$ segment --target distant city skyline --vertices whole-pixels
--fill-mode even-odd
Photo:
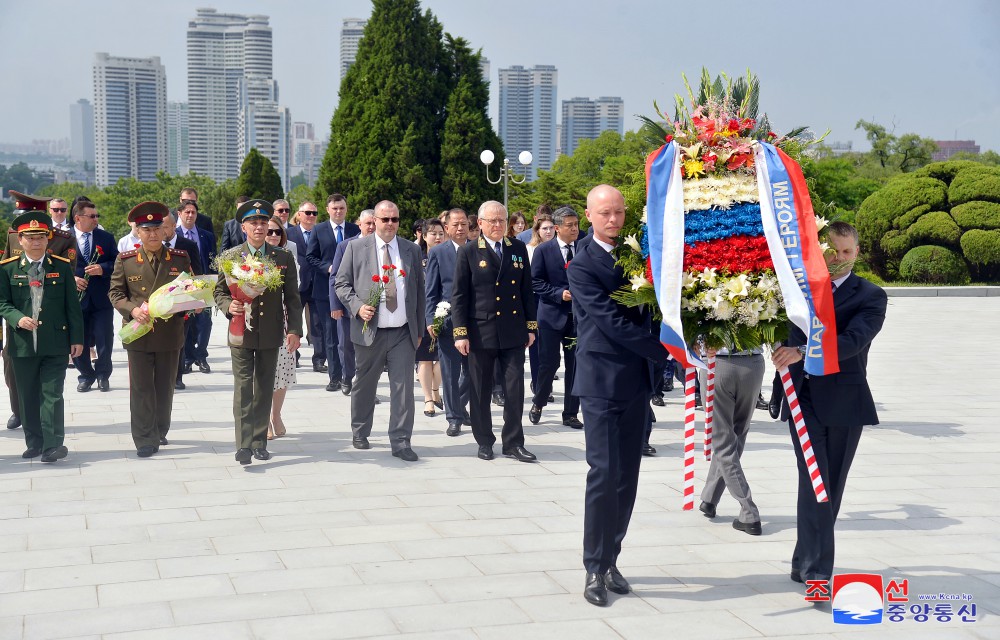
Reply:
[[[876,3],[848,0],[829,5],[773,0],[753,9],[763,28],[737,26],[710,38],[708,25],[689,19],[675,29],[676,8],[669,3],[635,0],[612,11],[587,9],[567,0],[552,0],[521,9],[452,0],[424,0],[421,8],[431,10],[449,33],[465,38],[491,61],[491,114],[497,126],[499,68],[553,64],[559,71],[559,96],[622,96],[625,130],[638,128],[637,114],[654,115],[653,101],[672,112],[673,94],[683,92],[682,71],[694,85],[704,64],[714,75],[722,70],[738,76],[750,66],[762,83],[761,105],[780,132],[808,124],[818,135],[831,128],[828,140],[849,143],[858,151],[868,148],[862,132],[853,128],[858,119],[874,120],[899,133],[913,132],[936,140],[975,140],[982,150],[1000,151],[1000,86],[990,79],[1000,76],[1000,4],[986,0],[953,0],[943,12],[938,2],[892,0]],[[221,12],[269,15],[274,42],[273,78],[281,82],[281,104],[289,108],[295,121],[315,123],[317,139],[325,137],[337,102],[340,74],[339,38],[344,18],[368,19],[372,6],[363,0],[282,4],[270,1],[216,2],[192,1],[144,5],[140,11],[122,0],[94,0],[89,3],[30,3],[0,2],[0,22],[43,25],[48,33],[87,33],[86,39],[60,38],[41,47],[9,47],[4,51],[7,97],[0,118],[0,143],[26,144],[33,140],[59,140],[70,137],[68,106],[82,99],[92,100],[90,61],[98,50],[124,57],[159,57],[166,71],[168,101],[190,102],[185,29],[199,7],[208,6]],[[747,3],[722,1],[712,6],[714,14],[733,17],[733,25],[746,24]],[[572,39],[553,37],[558,30]]]

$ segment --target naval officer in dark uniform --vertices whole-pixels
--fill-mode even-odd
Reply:
[[[272,204],[263,200],[248,200],[237,209],[236,220],[248,240],[230,250],[238,254],[255,255],[273,262],[284,274],[281,288],[264,292],[246,304],[233,299],[224,273],[220,273],[214,294],[216,304],[228,317],[249,315],[251,322],[238,346],[230,343],[234,383],[234,399],[233,406],[236,434],[236,460],[243,464],[250,464],[253,458],[265,461],[271,457],[266,447],[279,348],[286,348],[293,353],[298,349],[302,332],[302,312],[295,261],[290,252],[265,242],[269,221],[273,213]],[[288,326],[286,340],[284,322],[286,313]]]
[[[527,249],[521,240],[504,237],[507,226],[507,211],[500,202],[488,201],[480,206],[478,218],[483,233],[476,242],[471,242],[458,249],[452,293],[452,311],[454,344],[458,352],[469,357],[470,387],[470,410],[473,433],[479,447],[478,457],[485,460],[493,459],[492,445],[497,440],[493,433],[490,405],[495,363],[499,361],[506,397],[502,435],[502,454],[524,462],[532,462],[537,458],[525,448],[522,422],[523,414],[525,349],[533,343],[537,331],[536,308]]]
[[[73,233],[60,229],[53,228],[46,249],[47,253],[68,259],[75,270],[77,260],[76,241]],[[7,429],[15,429],[21,426],[21,421],[17,389],[9,355],[5,348],[3,352],[4,373],[8,388],[12,414],[7,423]],[[46,212],[47,204],[52,198],[26,195],[10,189],[9,194],[15,201],[13,217],[31,211]],[[16,229],[12,225],[8,231],[6,245],[1,260],[22,254],[22,249]]]
[[[138,457],[148,457],[157,452],[160,446],[169,444],[166,437],[170,427],[174,386],[179,356],[184,343],[184,314],[178,313],[169,318],[155,320],[155,330],[125,345],[128,357],[130,385],[131,429]],[[175,279],[183,272],[191,273],[190,257],[185,251],[165,248],[160,227],[169,210],[163,203],[143,201],[128,213],[128,222],[133,223],[141,242],[140,248],[120,253],[116,261],[109,292],[113,306],[123,315],[123,325],[134,319],[143,322],[149,319],[149,313],[142,306],[157,289]]]
[[[41,455],[42,462],[53,462],[66,456],[67,450],[64,444],[64,409],[63,390],[66,372],[67,355],[78,356],[83,352],[83,318],[72,268],[68,259],[46,254],[46,247],[52,227],[51,219],[39,210],[19,215],[12,224],[24,249],[23,253],[0,261],[0,313],[9,325],[7,348],[19,392],[19,406],[27,448],[21,457],[31,458]]]

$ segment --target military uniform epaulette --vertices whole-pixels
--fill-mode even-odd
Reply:
[[[138,251],[133,249],[133,250],[126,251],[119,253],[119,258],[124,259],[135,257],[138,255]]]
[[[52,230],[53,236],[61,236],[67,238],[74,238],[74,234],[73,234],[68,231],[58,228]]]
[[[17,260],[20,258],[20,255],[14,255],[1,261],[0,260],[0,265],[6,264]]]
[[[50,254],[50,257],[63,262],[67,263],[67,264],[71,262],[72,261],[68,258],[53,254]]]
[[[169,249],[169,253],[173,255],[183,256],[187,256],[189,255],[187,251],[186,250],[176,249]]]

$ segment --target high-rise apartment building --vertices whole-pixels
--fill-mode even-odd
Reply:
[[[88,163],[92,171],[94,168],[95,157],[94,142],[94,113],[92,104],[87,99],[81,99],[70,105],[71,159]]]
[[[563,154],[572,155],[581,139],[595,139],[605,131],[612,130],[623,136],[624,128],[624,103],[620,97],[600,97],[593,101],[588,98],[579,97],[562,101],[562,115],[560,149]]]
[[[240,105],[238,127],[238,158],[245,158],[251,148],[255,148],[264,156],[269,159],[281,177],[283,187],[286,191],[290,185],[291,146],[291,121],[289,109],[278,105],[278,84],[272,79],[254,75],[240,80],[239,86]]]
[[[935,141],[939,149],[932,154],[932,161],[943,161],[960,152],[975,154],[980,154],[980,146],[976,144],[974,140],[941,140]]]
[[[538,171],[550,169],[556,157],[556,125],[557,69],[551,65],[537,65],[528,69],[516,65],[499,69],[499,135],[503,141],[505,151],[510,158],[516,158],[521,151],[527,150],[532,153],[534,160],[528,171],[529,179],[535,179]]]
[[[349,68],[352,66],[356,59],[359,43],[363,35],[367,21],[356,18],[344,18],[340,40],[340,59],[341,81],[344,78]]]
[[[173,175],[185,175],[190,172],[189,155],[189,120],[188,103],[184,102],[167,102],[167,172]]]
[[[190,170],[220,181],[237,177],[243,156],[237,154],[240,144],[241,80],[252,77],[272,79],[272,33],[267,16],[219,13],[214,9],[198,9],[196,18],[189,22],[187,35],[189,120],[190,124]]]
[[[315,129],[313,123],[299,122],[294,122],[292,126],[292,166],[290,172],[293,178],[301,174],[305,177],[306,183],[311,187],[315,185],[318,179],[318,172],[326,150],[327,144],[325,140],[317,141],[315,137]]]
[[[166,85],[165,70],[158,57],[144,58],[113,57],[106,53],[96,53],[93,67],[94,103],[95,178],[98,186],[108,186],[123,177],[133,177],[141,181],[153,181],[158,170],[164,170],[167,165],[166,106]]]

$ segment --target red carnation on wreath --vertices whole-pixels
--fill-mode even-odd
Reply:
[[[405,270],[401,269],[399,269],[398,272],[401,278],[406,276],[406,274]]]

